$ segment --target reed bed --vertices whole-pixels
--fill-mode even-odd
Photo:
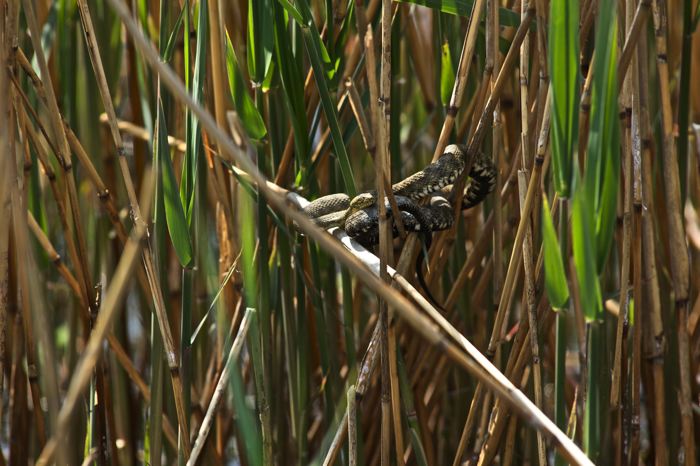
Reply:
[[[700,201],[700,1],[681,0],[177,0],[0,0],[0,252],[0,464],[302,465],[696,465],[700,390],[700,217],[694,205]],[[324,232],[300,211],[309,201],[330,193],[356,194],[373,188],[397,210],[390,186],[438,159],[449,143],[466,144],[468,157],[488,153],[497,168],[495,191],[479,206],[462,212],[456,200],[454,228],[433,234],[430,248],[399,224],[397,239],[380,201],[380,245],[368,251],[339,228]],[[452,189],[463,190],[469,179],[462,175]]]

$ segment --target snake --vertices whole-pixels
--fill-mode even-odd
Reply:
[[[430,233],[451,228],[454,220],[453,204],[455,195],[447,189],[462,173],[467,165],[467,149],[465,145],[451,144],[446,147],[442,155],[423,169],[391,186],[399,212],[393,212],[390,203],[385,199],[387,218],[391,220],[395,215],[400,217],[406,231]],[[367,248],[379,243],[379,216],[376,191],[372,190],[363,192],[352,198],[343,192],[323,196],[309,203],[302,211],[318,225],[326,229],[333,227],[343,228],[348,235]],[[462,209],[466,210],[482,202],[494,189],[496,180],[496,168],[491,158],[482,153],[478,153],[475,158],[468,173],[470,181],[463,195]],[[394,237],[398,235],[396,223],[392,221]],[[428,201],[422,206],[423,199]]]

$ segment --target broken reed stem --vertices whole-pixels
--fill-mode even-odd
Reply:
[[[376,148],[376,144],[374,134],[363,108],[360,96],[359,95],[354,80],[350,77],[348,77],[345,82],[345,86],[349,100],[350,106],[358,124],[358,127],[365,147],[373,160],[375,158]]]

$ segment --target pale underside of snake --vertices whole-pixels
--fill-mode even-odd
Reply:
[[[463,172],[467,164],[466,157],[466,146],[453,144],[446,147],[445,151],[439,159],[418,172],[393,185],[392,189],[405,231],[429,233],[448,229],[452,226],[454,218],[453,203],[457,200],[449,188]],[[348,235],[365,246],[371,246],[378,243],[379,219],[376,194],[373,190],[359,194],[351,199],[347,194],[341,193],[324,196],[315,200],[302,210],[319,225],[324,228],[339,227],[344,229]],[[463,195],[462,209],[467,209],[480,203],[495,188],[496,170],[491,159],[483,154],[478,154],[472,164],[469,173],[469,183]],[[388,200],[385,200],[388,220],[392,220],[394,215]],[[394,236],[398,234],[396,223],[392,221]],[[420,203],[427,198],[426,206]]]

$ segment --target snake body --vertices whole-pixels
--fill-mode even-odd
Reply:
[[[393,185],[392,189],[403,225],[407,231],[424,232],[428,233],[451,228],[453,221],[453,202],[443,195],[442,190],[454,183],[466,168],[466,146],[453,144],[446,147],[445,151],[440,158],[420,171]],[[321,227],[330,228],[335,226],[344,228],[348,234],[367,247],[378,243],[379,218],[376,191],[366,191],[351,199],[347,194],[340,193],[324,196],[310,203],[303,211]],[[467,209],[481,202],[495,187],[496,170],[491,159],[480,153],[472,163],[469,173],[470,181],[462,200],[462,209]],[[392,210],[386,199],[387,216],[390,220],[396,215]],[[419,202],[430,197],[428,204],[420,206]],[[399,233],[394,224],[394,235]]]

